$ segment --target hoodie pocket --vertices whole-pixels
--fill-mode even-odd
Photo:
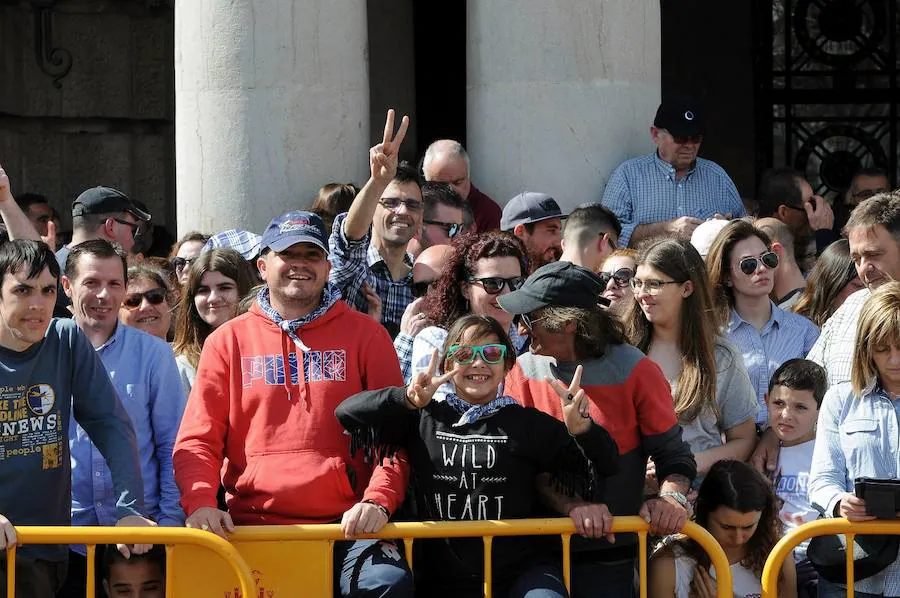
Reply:
[[[252,511],[265,511],[291,518],[304,519],[336,518],[358,500],[348,477],[347,463],[342,457],[311,450],[273,452],[248,456],[247,468],[237,481],[235,488],[238,501],[249,503]]]

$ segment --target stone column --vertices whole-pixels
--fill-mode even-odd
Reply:
[[[237,226],[260,233],[272,217],[287,210],[309,207],[320,185],[333,181],[364,181],[368,166],[369,108],[366,0],[180,0],[175,3],[175,61],[177,214],[179,235],[194,229],[210,233]]]
[[[660,0],[569,0],[561,3],[542,0],[467,0],[467,134],[473,181],[502,205],[511,197],[525,190],[550,193],[567,212],[580,203],[599,200],[612,170],[624,159],[652,151],[648,130],[660,100]]]

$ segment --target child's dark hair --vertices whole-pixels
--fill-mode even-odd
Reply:
[[[467,314],[456,321],[449,330],[441,351],[442,365],[442,371],[446,371],[447,354],[450,348],[454,344],[460,343],[467,332],[472,329],[470,336],[474,338],[481,338],[492,335],[496,336],[499,343],[506,347],[506,353],[504,359],[504,366],[507,371],[513,368],[516,360],[516,352],[505,330],[494,318],[485,315]]]
[[[775,386],[782,386],[792,390],[811,391],[818,407],[820,407],[828,385],[826,372],[822,366],[810,360],[799,358],[794,358],[783,363],[774,373],[769,383],[768,392],[772,392]]]
[[[164,545],[156,545],[152,546],[151,550],[143,554],[132,554],[129,559],[122,555],[115,545],[107,545],[103,547],[102,567],[100,573],[103,580],[108,580],[112,566],[120,564],[132,564],[138,562],[149,562],[159,567],[162,577],[165,578],[166,572],[166,554]]]

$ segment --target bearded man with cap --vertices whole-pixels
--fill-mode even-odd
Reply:
[[[562,219],[566,217],[562,212],[556,200],[547,194],[534,192],[524,192],[512,198],[503,208],[500,227],[502,231],[511,233],[524,242],[531,272],[542,266],[559,260],[562,254]]]
[[[546,483],[543,491],[545,503],[558,513],[575,517],[579,512],[584,513],[583,527],[593,526],[590,504],[605,503],[614,516],[641,515],[657,536],[678,532],[687,520],[686,495],[696,474],[696,464],[676,419],[670,387],[660,369],[640,351],[627,343],[618,322],[598,306],[605,286],[595,273],[568,262],[555,262],[536,270],[519,289],[497,298],[503,309],[519,317],[520,332],[531,334],[530,352],[520,356],[505,380],[505,392],[525,406],[534,407],[562,419],[559,396],[548,380],[560,379],[573,396],[583,389],[589,401],[589,416],[610,432],[618,446],[620,457],[619,473],[607,479],[604,487],[598,487],[592,497],[572,500],[557,494]],[[612,545],[604,539],[593,540],[577,537],[572,540],[572,598],[596,595],[596,588],[603,587],[605,596],[631,596],[637,545],[633,537],[620,537]],[[644,501],[645,471],[660,482],[659,496]],[[653,466],[647,468],[648,455]]]
[[[409,467],[404,454],[372,465],[359,453],[352,457],[349,438],[333,414],[337,406],[350,394],[404,384],[388,332],[370,316],[351,309],[340,297],[340,290],[329,280],[328,235],[320,216],[296,210],[273,219],[262,236],[257,266],[265,284],[248,313],[235,318],[215,330],[206,341],[175,446],[173,463],[189,527],[205,529],[226,537],[238,525],[317,523],[340,522],[346,538],[379,531],[403,500],[408,481]],[[335,596],[412,596],[412,580],[401,551],[391,542],[364,540],[335,543]],[[221,479],[226,491],[227,513],[218,509],[216,495]]]
[[[619,238],[619,246],[635,246],[644,239],[664,235],[676,235],[689,240],[694,229],[702,222],[712,217],[736,218],[746,216],[746,210],[734,184],[723,168],[714,162],[697,157],[704,134],[702,117],[693,102],[680,99],[662,102],[649,132],[657,150],[652,154],[627,160],[614,170],[605,188],[602,204],[614,212],[622,226],[622,233]]]

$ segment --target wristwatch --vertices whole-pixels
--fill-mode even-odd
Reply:
[[[671,497],[681,506],[685,508],[687,507],[687,499],[685,495],[679,492],[675,491],[668,491],[659,493],[659,498]]]

